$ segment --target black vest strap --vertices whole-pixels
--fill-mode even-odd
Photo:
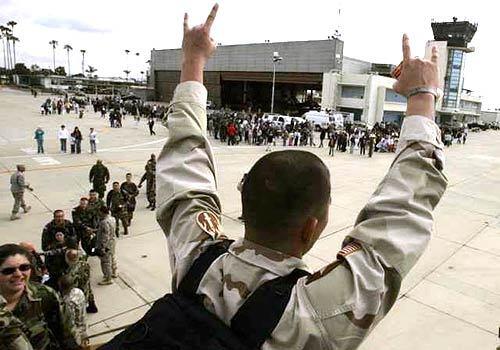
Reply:
[[[177,290],[184,295],[194,297],[196,296],[196,292],[203,277],[211,265],[218,257],[227,252],[228,248],[235,240],[224,240],[211,246],[197,258],[182,280]]]
[[[310,275],[309,273],[299,269],[295,269],[291,274],[273,279],[266,282],[256,289],[239,309],[231,320],[231,328],[248,347],[252,349],[259,349],[265,341],[271,334],[281,318],[289,301],[293,287],[299,278]]]
[[[291,291],[299,278],[310,275],[309,273],[300,269],[296,269],[288,275],[280,277],[267,281],[257,288],[248,298],[235,314],[231,321],[231,329],[246,346],[251,349],[259,349],[267,338],[268,339],[280,320],[290,299]],[[198,299],[196,292],[203,277],[214,261],[223,254],[227,252],[229,247],[234,241],[232,240],[225,240],[211,246],[196,259],[186,275],[181,282],[178,288],[178,292],[187,297],[194,299]]]

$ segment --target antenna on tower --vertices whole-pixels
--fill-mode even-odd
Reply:
[[[336,18],[336,23],[334,29],[334,35],[336,39],[341,39],[342,37],[343,32],[342,13],[342,2],[339,2],[339,5]]]

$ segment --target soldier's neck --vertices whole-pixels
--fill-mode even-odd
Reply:
[[[24,290],[19,291],[14,293],[2,293],[2,295],[5,299],[7,303],[6,308],[10,310],[10,311],[14,310],[21,297],[24,292]]]

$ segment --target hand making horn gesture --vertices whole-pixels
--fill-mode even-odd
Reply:
[[[215,42],[210,36],[210,31],[218,10],[218,4],[215,4],[213,7],[204,24],[203,24],[190,28],[188,22],[188,14],[185,12],[184,19],[184,33],[182,45],[183,55],[183,60],[181,74],[181,82],[188,81],[196,81],[203,82],[203,70],[207,61],[214,52],[216,48]]]
[[[393,87],[396,92],[404,96],[410,96],[415,92],[420,93],[426,89],[437,94],[437,90],[439,86],[438,54],[436,46],[432,48],[432,55],[430,60],[411,57],[411,52],[408,35],[404,34],[402,40],[403,62],[394,70],[393,75],[397,80]]]

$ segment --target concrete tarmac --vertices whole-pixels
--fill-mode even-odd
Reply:
[[[500,131],[470,133],[467,145],[454,145],[446,150],[446,172],[450,186],[435,212],[435,232],[428,249],[403,283],[399,299],[390,313],[371,334],[360,349],[367,350],[376,349],[393,350],[496,349],[500,323]],[[89,193],[88,172],[98,158],[110,169],[111,181],[124,181],[126,172],[131,172],[138,184],[150,153],[159,153],[168,131],[156,123],[156,136],[150,136],[145,119],[137,126],[129,115],[125,118],[123,128],[110,128],[108,121],[88,110],[82,120],[74,114],[41,116],[39,107],[49,95],[40,95],[35,99],[28,93],[0,87],[0,184],[0,243],[31,241],[40,248],[42,227],[51,220],[53,210],[62,208],[71,220],[71,208],[77,206],[79,198]],[[88,316],[90,334],[95,334],[131,323],[141,317],[153,301],[171,290],[171,275],[165,238],[155,219],[154,213],[145,208],[147,204],[144,187],[139,196],[134,222],[130,228],[131,235],[118,239],[117,246],[119,277],[113,286],[97,286],[102,276],[98,259],[91,258],[92,284],[100,312]],[[375,154],[372,159],[355,154],[338,154],[329,158],[327,148],[304,148],[320,156],[331,170],[333,200],[330,211],[330,221],[320,239],[305,259],[312,272],[333,261],[343,238],[350,230],[358,213],[385,174],[393,159],[393,154]],[[243,145],[229,147],[214,139],[220,195],[223,207],[224,233],[230,237],[243,236],[243,225],[237,219],[241,212],[240,196],[235,187],[241,177],[264,152],[265,147]],[[27,166],[26,178],[36,190],[24,196],[33,209],[16,221],[9,221],[13,200],[9,190],[9,177],[19,162]],[[78,125],[83,134],[82,155],[60,154],[56,133],[62,123],[70,130]],[[33,130],[40,125],[46,131],[45,154],[37,156]],[[98,154],[89,154],[88,134],[90,126],[96,128],[99,135]],[[93,339],[93,343],[108,340],[113,332]]]

